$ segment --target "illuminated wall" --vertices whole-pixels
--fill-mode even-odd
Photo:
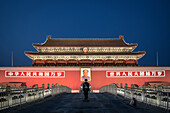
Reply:
[[[81,68],[79,67],[0,67],[0,83],[3,82],[26,82],[27,86],[31,86],[35,84],[37,84],[41,87],[43,83],[46,87],[49,82],[50,85],[53,84],[57,83],[61,85],[65,85],[73,89],[74,90],[79,90],[80,86],[83,81],[79,80],[81,79]],[[170,67],[92,67],[90,68],[91,72],[91,81],[88,82],[92,85],[92,90],[97,90],[101,87],[112,83],[123,83],[123,86],[126,82],[130,87],[130,84],[134,84],[143,85],[145,81],[146,82],[151,81],[161,81],[170,82]],[[126,74],[133,73],[133,75],[131,76]],[[33,75],[33,73],[37,73],[37,75]],[[107,72],[111,74],[108,76]],[[119,72],[121,73],[119,76]],[[141,73],[145,73],[144,75]],[[125,73],[126,75],[122,74]],[[138,75],[134,74],[137,73]]]

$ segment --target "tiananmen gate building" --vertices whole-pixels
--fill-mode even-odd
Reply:
[[[40,87],[43,84],[56,84],[64,85],[69,87],[73,90],[80,90],[80,85],[84,82],[84,78],[87,78],[90,84],[92,90],[98,90],[102,86],[114,83],[118,84],[123,83],[123,86],[126,82],[128,85],[133,84],[142,85],[146,82],[170,82],[170,67],[152,67],[148,66],[144,67],[138,66],[138,60],[143,57],[147,53],[143,52],[132,52],[137,46],[137,44],[129,44],[124,41],[124,37],[122,35],[117,39],[72,39],[54,39],[48,36],[46,41],[41,44],[33,44],[33,47],[39,52],[25,52],[25,55],[32,59],[32,67],[0,67],[0,75],[1,77],[0,82],[26,82],[27,86],[32,86],[37,83]],[[85,71],[87,74],[86,76]]]
[[[139,59],[145,55],[145,52],[132,52],[137,46],[137,44],[127,44],[124,40],[122,35],[119,39],[53,39],[52,40],[50,36],[48,36],[46,41],[42,44],[33,44],[33,47],[39,52],[25,52],[25,53],[28,57],[32,59],[32,65],[35,66],[137,66],[138,64],[138,59]]]

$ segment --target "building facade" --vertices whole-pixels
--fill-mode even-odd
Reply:
[[[90,79],[88,81],[91,85],[91,89],[94,90],[99,90],[100,87],[114,83],[119,84],[119,87],[121,83],[122,83],[124,87],[127,82],[129,88],[132,84],[136,84],[141,86],[145,84],[145,82],[161,81],[162,82],[170,82],[170,67],[142,67],[138,66],[134,67],[130,66],[131,67],[122,67],[117,67],[67,67],[1,67],[0,70],[0,74],[1,80],[0,78],[0,83],[5,82],[26,82],[26,83],[28,87],[33,86],[37,84],[41,87],[44,83],[46,88],[48,83],[49,85],[55,84],[64,85],[69,87],[73,90],[80,90],[80,86],[84,81],[81,80],[82,74],[82,69],[88,69],[90,73],[89,74]]]
[[[40,44],[33,44],[33,47],[39,52],[25,52],[25,55],[32,59],[32,65],[35,66],[138,66],[138,59],[139,59],[145,55],[145,52],[132,52],[137,46],[137,44],[127,44],[124,40],[122,35],[119,39],[51,39],[51,36],[48,36],[46,41],[44,43]]]
[[[0,67],[0,83],[5,82],[23,82],[27,84],[27,86],[35,86],[36,83],[41,87],[44,83],[46,87],[48,83],[49,84],[56,84],[64,85],[69,87],[73,90],[79,91],[81,85],[84,81],[84,78],[88,78],[88,81],[91,85],[91,90],[99,90],[100,87],[114,83],[119,84],[119,87],[122,82],[123,86],[127,83],[129,87],[132,84],[136,84],[141,86],[148,82],[166,82],[164,83],[170,82],[170,67],[154,67],[148,66],[144,67],[138,66],[138,60],[145,55],[145,52],[132,52],[137,46],[137,44],[127,44],[124,40],[122,35],[119,39],[52,39],[49,35],[46,41],[41,44],[32,44],[38,52],[25,52],[25,55],[32,59],[32,66],[28,67]],[[83,73],[86,72],[86,74]]]

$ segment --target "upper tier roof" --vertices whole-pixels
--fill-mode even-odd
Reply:
[[[42,44],[33,44],[33,46],[44,47],[65,47],[63,46],[70,47],[83,47],[81,46],[85,47],[83,46],[88,47],[130,47],[137,46],[137,44],[132,44],[130,45],[125,42],[123,38],[123,36],[119,36],[121,37],[118,39],[51,39],[51,36],[48,36],[46,41]]]

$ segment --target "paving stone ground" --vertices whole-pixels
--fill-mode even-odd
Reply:
[[[107,93],[101,94],[103,93],[93,93],[89,94],[89,102],[85,102],[83,101],[84,97],[84,95],[79,93],[73,93],[69,94],[64,94],[48,98],[43,101],[35,102],[24,105],[19,106],[14,109],[11,109],[7,111],[2,111],[5,113],[5,112],[12,113],[162,113],[162,111],[147,108],[146,110],[145,104],[139,103],[138,102],[137,107],[133,107],[128,104],[129,102],[129,100],[124,100],[123,98],[119,97]]]

